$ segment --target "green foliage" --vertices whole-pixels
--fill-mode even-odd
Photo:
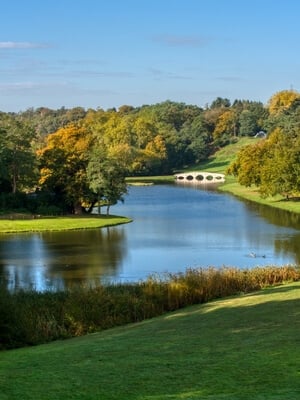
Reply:
[[[300,178],[299,156],[300,152],[300,130],[296,131],[293,135],[282,131],[281,129],[277,128],[265,139],[253,145],[250,145],[241,150],[236,159],[230,166],[227,171],[230,174],[237,176],[238,182],[243,185],[248,186],[254,185],[258,187],[261,195],[265,197],[279,194],[287,196],[297,196],[300,191],[300,186],[299,182]]]
[[[110,206],[116,204],[118,201],[123,199],[123,195],[127,192],[127,186],[125,180],[125,173],[124,168],[120,165],[116,159],[110,159],[105,157],[101,151],[94,149],[87,167],[87,176],[90,188],[96,195],[97,201],[99,203],[103,203],[107,205],[107,214],[109,214]]]
[[[69,109],[50,110],[44,107],[33,109],[17,114],[0,113],[0,192],[34,191],[36,187],[53,194],[60,209],[64,212],[79,213],[91,211],[98,199],[113,203],[122,197],[123,176],[147,176],[173,174],[175,170],[190,167],[198,163],[204,163],[220,148],[228,148],[242,136],[249,137],[261,130],[265,130],[271,138],[276,129],[280,129],[286,137],[277,147],[269,141],[263,146],[264,152],[259,151],[260,147],[245,150],[231,168],[231,172],[236,175],[241,183],[247,185],[259,185],[263,196],[283,193],[289,196],[298,192],[299,184],[299,170],[298,165],[300,118],[300,95],[295,91],[283,91],[272,96],[266,108],[262,103],[245,100],[236,100],[231,104],[228,99],[219,97],[204,109],[194,105],[169,101],[135,108],[127,105],[105,111],[101,109],[86,111],[80,107]],[[100,187],[99,179],[108,186],[108,175],[114,176],[115,194],[110,183],[110,192],[105,195]],[[49,197],[49,202],[37,205],[43,210],[54,205]],[[274,165],[278,166],[280,174],[275,172]],[[96,159],[95,153],[100,153],[100,159]],[[104,168],[110,169],[109,173],[105,174]],[[117,176],[122,177],[120,181],[116,181]]]
[[[2,339],[1,343],[2,349],[41,343],[73,336],[77,336],[133,322],[141,321],[183,307],[194,304],[204,303],[213,299],[240,293],[250,292],[271,285],[293,280],[300,280],[299,271],[291,267],[270,267],[268,268],[255,268],[251,270],[239,270],[231,268],[215,269],[189,269],[184,273],[150,277],[145,281],[137,283],[103,285],[93,288],[76,288],[62,292],[50,292],[40,293],[35,291],[10,293],[4,289],[0,293],[1,297],[0,308],[0,335]]]
[[[35,133],[31,126],[20,119],[7,115],[0,115],[0,168],[0,183],[8,188],[14,193],[29,187],[36,181],[37,173],[36,159],[32,145],[35,138]]]

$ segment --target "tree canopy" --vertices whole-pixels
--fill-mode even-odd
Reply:
[[[267,138],[243,149],[229,169],[243,186],[256,185],[264,196],[280,193],[291,196],[299,191],[299,142],[300,120],[300,94],[295,91],[286,90],[274,94],[266,105],[259,102],[237,99],[231,103],[227,98],[218,97],[206,108],[170,101],[138,107],[127,105],[107,110],[75,108],[54,110],[42,107],[18,113],[0,113],[0,188],[2,195],[6,193],[31,192],[38,188],[39,193],[48,193],[48,197],[65,212],[90,211],[95,203],[112,204],[121,199],[126,192],[125,177],[136,175],[151,175],[172,174],[175,170],[196,164],[207,159],[217,149],[237,140],[242,136],[254,137],[256,133],[262,130],[267,134]]]

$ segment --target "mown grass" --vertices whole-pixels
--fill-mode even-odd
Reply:
[[[213,155],[206,161],[192,167],[188,170],[203,171],[219,173],[225,173],[226,169],[235,158],[237,153],[244,147],[249,144],[253,144],[262,139],[258,139],[246,137],[242,137],[235,142],[217,150],[214,155]]]
[[[169,313],[157,318],[108,330],[79,338],[34,347],[2,352],[0,367],[0,400],[44,400],[71,399],[90,400],[94,399],[109,400],[181,400],[185,399],[220,400],[298,400],[300,392],[300,348],[299,344],[300,314],[300,282],[295,282],[281,286],[189,307]]]
[[[55,292],[18,291],[12,294],[3,288],[0,292],[0,334],[1,340],[0,349],[19,347],[39,344],[59,339],[79,336],[133,322],[137,322],[194,304],[204,303],[210,300],[243,292],[247,293],[267,286],[287,281],[300,279],[300,271],[295,268],[287,266],[282,268],[274,267],[240,270],[232,268],[187,269],[185,273],[171,274],[151,277],[138,283],[110,284],[93,287],[75,287],[70,290]]]
[[[57,217],[45,217],[37,218],[29,217],[23,218],[17,215],[16,219],[12,217],[11,219],[5,218],[0,218],[0,233],[32,232],[73,230],[76,229],[84,229],[99,228],[131,222],[129,218],[118,216],[108,216],[104,215],[96,216],[87,216]]]
[[[299,199],[292,199],[292,198],[288,200],[282,196],[278,195],[273,197],[262,198],[257,187],[246,187],[241,185],[237,183],[236,179],[232,177],[227,177],[225,183],[219,187],[219,190],[231,193],[239,197],[261,204],[292,212],[296,213],[300,213],[300,203]]]
[[[130,177],[126,178],[126,182],[130,185],[130,184],[135,185],[151,184],[154,183],[159,184],[170,183],[174,183],[174,176],[172,175],[165,175],[163,176],[144,176]]]

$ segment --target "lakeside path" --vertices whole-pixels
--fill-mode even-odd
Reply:
[[[110,215],[109,216],[103,215],[80,216],[58,217],[43,217],[37,218],[26,216],[17,215],[9,218],[0,218],[0,233],[16,233],[56,231],[61,231],[83,229],[91,229],[107,227],[132,222],[132,220],[126,217]]]

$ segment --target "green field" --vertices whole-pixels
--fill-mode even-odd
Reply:
[[[57,217],[33,218],[26,216],[17,216],[11,219],[5,218],[0,218],[0,233],[30,232],[54,231],[58,231],[78,229],[84,229],[99,228],[121,224],[130,222],[131,220],[125,217],[100,215],[101,216],[75,217]]]
[[[139,323],[127,325],[102,332],[64,341],[59,341],[44,345],[1,352],[0,373],[0,400],[56,400],[60,399],[143,400],[183,399],[238,400],[298,400],[300,396],[300,312],[300,282],[294,282],[245,295],[237,296],[190,307]]]

